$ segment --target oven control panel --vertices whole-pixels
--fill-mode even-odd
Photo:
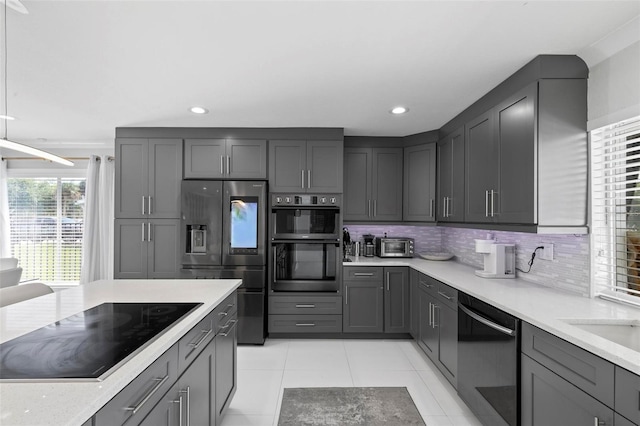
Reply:
[[[271,194],[271,202],[273,207],[282,206],[316,206],[323,207],[321,206],[334,207],[340,205],[341,198],[341,194],[313,194],[315,195],[307,194]]]

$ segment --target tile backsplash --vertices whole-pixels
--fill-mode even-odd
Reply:
[[[370,233],[377,236],[384,236],[385,231],[389,237],[401,236],[414,238],[416,253],[428,251],[443,251],[453,253],[456,261],[483,269],[483,255],[475,252],[475,239],[485,239],[489,233],[500,243],[516,244],[516,267],[527,271],[532,251],[542,243],[554,243],[554,259],[550,261],[541,259],[539,250],[529,274],[518,271],[518,277],[528,281],[549,287],[553,287],[588,297],[590,276],[589,271],[589,237],[585,235],[542,235],[525,233],[427,226],[395,225],[346,225],[349,230],[352,240],[360,240],[363,234]]]

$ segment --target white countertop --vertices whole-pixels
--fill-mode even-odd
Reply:
[[[531,283],[521,279],[487,279],[476,276],[474,272],[475,268],[453,261],[431,261],[415,258],[383,259],[376,257],[359,257],[350,262],[345,262],[342,266],[408,266],[468,294],[493,305],[529,323],[568,341],[613,363],[640,375],[640,353],[566,323],[562,319],[615,320],[631,320],[640,321],[640,308],[633,307],[607,301],[598,298],[592,299]]]
[[[4,426],[15,425],[34,426],[38,425],[73,426],[81,425],[210,312],[242,283],[240,279],[218,280],[123,280],[101,281],[65,290],[31,300],[0,308],[0,343],[27,333],[105,302],[198,302],[204,303],[176,324],[101,382],[42,382],[0,383],[0,424]]]

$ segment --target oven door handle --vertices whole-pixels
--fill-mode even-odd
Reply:
[[[477,321],[501,333],[511,336],[516,336],[516,331],[500,325],[493,322],[489,320],[474,312],[458,302],[458,307],[466,314]]]

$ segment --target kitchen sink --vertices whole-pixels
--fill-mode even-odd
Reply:
[[[563,321],[573,326],[611,341],[636,351],[640,352],[640,320],[625,320],[603,319],[565,319]]]

